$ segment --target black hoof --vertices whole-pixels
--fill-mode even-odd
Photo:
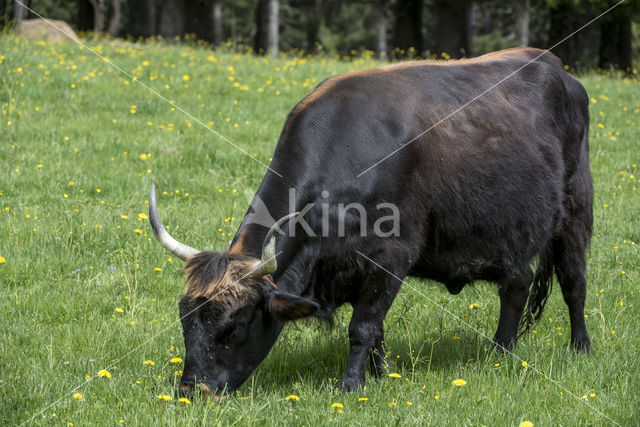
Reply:
[[[573,349],[578,353],[580,353],[589,354],[591,345],[591,342],[588,336],[586,337],[582,337],[578,339],[572,339],[571,344]]]
[[[357,380],[345,379],[344,378],[340,384],[339,383],[338,389],[340,392],[344,392],[348,393],[356,391],[364,386],[364,382],[361,382]]]

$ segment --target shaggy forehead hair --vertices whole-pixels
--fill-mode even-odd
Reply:
[[[249,277],[258,260],[253,258],[235,254],[210,252],[201,252],[188,260],[184,268],[187,277],[188,287],[187,295],[192,299],[201,297],[230,306],[239,306],[255,300],[260,296],[260,289],[265,286],[264,280]],[[272,280],[267,276],[267,280]]]

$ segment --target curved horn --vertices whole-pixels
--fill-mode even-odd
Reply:
[[[170,251],[183,260],[186,260],[201,252],[176,240],[170,236],[162,224],[157,212],[156,203],[156,198],[155,185],[153,182],[151,186],[149,204],[149,218],[155,237],[163,247]]]
[[[275,249],[276,239],[276,232],[281,231],[281,227],[291,219],[300,215],[300,212],[296,212],[287,215],[278,220],[270,229],[266,236],[263,244],[261,261],[257,267],[256,267],[252,276],[258,278],[275,272],[277,268],[276,253]]]

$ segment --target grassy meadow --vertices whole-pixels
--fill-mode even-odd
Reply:
[[[409,424],[516,426],[526,420],[536,425],[626,425],[638,423],[640,397],[638,316],[640,311],[640,91],[638,79],[594,74],[579,77],[591,96],[591,160],[596,192],[594,233],[588,263],[587,325],[594,345],[589,356],[575,355],[569,348],[569,313],[556,287],[540,323],[518,343],[516,357],[497,354],[484,336],[494,336],[500,306],[495,285],[480,282],[453,296],[437,283],[409,278],[386,319],[386,337],[395,376],[368,380],[366,390],[342,395],[336,388],[347,362],[350,307],[340,308],[331,327],[312,320],[288,325],[266,360],[239,390],[222,403],[180,402],[176,393],[184,352],[177,302],[185,290],[180,261],[171,258],[152,237],[146,214],[150,183],[157,183],[161,217],[178,239],[201,249],[225,250],[263,176],[288,111],[321,80],[331,75],[378,65],[367,53],[353,58],[262,58],[223,49],[214,52],[193,42],[182,45],[97,40],[87,42],[92,49],[132,75],[126,75],[78,44],[28,41],[7,33],[0,35],[0,393],[0,419],[5,424],[69,425],[284,424],[404,425]],[[143,83],[180,108],[176,109],[139,84]],[[206,127],[223,135],[248,154],[241,152]]]

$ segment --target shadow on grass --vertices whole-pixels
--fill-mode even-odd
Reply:
[[[348,360],[348,340],[346,336],[335,339],[316,333],[310,339],[310,343],[291,347],[283,340],[279,340],[271,354],[248,381],[247,385],[256,387],[265,391],[282,390],[294,390],[302,386],[316,390],[336,391]],[[407,377],[411,373],[425,375],[430,371],[445,370],[450,367],[476,363],[484,364],[487,359],[503,356],[487,339],[472,333],[463,334],[457,339],[445,338],[438,332],[424,334],[421,342],[411,344],[401,336],[389,338],[388,345],[389,372],[403,372]],[[367,382],[376,380],[367,370]]]

